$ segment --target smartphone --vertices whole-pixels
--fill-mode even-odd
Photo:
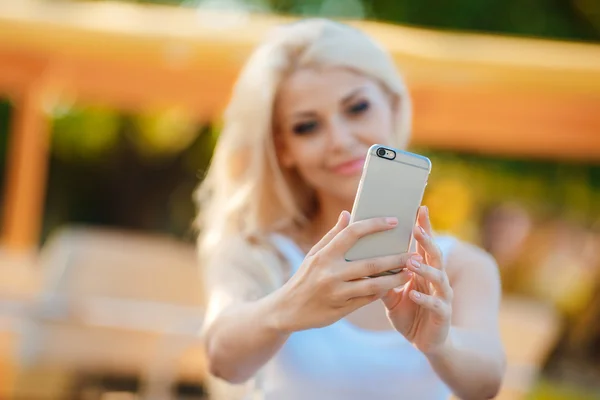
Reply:
[[[352,248],[348,250],[345,256],[347,261],[352,261],[409,252],[414,239],[412,233],[428,180],[431,169],[431,161],[426,157],[416,154],[376,144],[369,148],[351,215],[351,222],[378,217],[397,217],[398,225],[393,229],[368,235],[358,240]],[[371,277],[399,273],[402,268],[382,273]]]

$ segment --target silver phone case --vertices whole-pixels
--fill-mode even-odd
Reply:
[[[368,152],[352,210],[351,222],[378,217],[394,217],[398,218],[398,224],[394,229],[369,235],[359,239],[351,249],[345,255],[346,260],[352,261],[403,253],[410,250],[413,239],[412,233],[431,169],[431,162],[427,157],[381,145],[372,145]],[[395,159],[383,158],[377,155],[377,150],[381,148],[395,152]],[[382,275],[398,273],[401,269],[397,269],[377,275]]]

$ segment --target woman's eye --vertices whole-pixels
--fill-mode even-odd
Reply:
[[[298,135],[302,135],[310,133],[314,131],[315,131],[318,126],[317,122],[315,121],[308,121],[310,122],[306,122],[295,124],[293,127],[293,132]]]
[[[353,105],[349,108],[349,112],[352,114],[360,114],[364,112],[369,109],[370,105],[367,101],[362,101]]]

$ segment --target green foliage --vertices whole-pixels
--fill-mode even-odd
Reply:
[[[6,157],[6,153],[8,141],[8,135],[10,124],[10,117],[12,108],[10,102],[4,100],[0,100],[0,172],[4,166]],[[2,182],[2,177],[0,177],[0,182]]]
[[[371,3],[373,15],[378,19],[394,22],[425,26],[435,28],[487,32],[566,39],[587,40],[600,40],[600,30],[591,23],[598,17],[591,4],[577,7],[575,2],[556,0],[460,0],[449,2],[442,2],[434,0],[404,1],[376,0]]]
[[[571,384],[567,384],[543,379],[536,384],[531,392],[527,397],[528,400],[600,400],[600,394],[589,389],[587,389]]]
[[[195,139],[198,133],[198,130],[190,115],[179,109],[169,109],[143,113],[132,118],[136,128],[131,132],[130,139],[135,145],[141,155],[146,158],[160,158],[173,156],[180,153],[189,146]]]
[[[12,108],[11,103],[5,100],[0,99],[0,190],[3,190],[4,186],[4,180],[5,176],[4,171],[6,171],[5,165],[6,163],[7,148],[8,142],[8,133],[11,121],[11,114]],[[4,197],[2,193],[0,196],[0,207],[2,207]],[[0,225],[2,222],[2,213],[0,213]]]
[[[118,137],[121,118],[116,110],[100,107],[76,107],[76,108],[61,110],[56,113],[53,122],[52,151],[60,158],[67,160],[89,161],[100,160],[114,149],[120,137]]]
[[[55,228],[66,223],[79,223],[156,231],[169,232],[183,238],[192,239],[191,224],[195,211],[191,196],[211,158],[217,135],[214,131],[191,120],[189,115],[174,109],[157,110],[139,115],[123,115],[116,110],[87,106],[78,106],[56,114],[52,132],[53,144],[42,241]]]
[[[595,41],[600,40],[600,2],[596,0],[462,0],[448,1],[426,0],[245,0],[128,0],[143,3],[175,5],[194,7],[211,7],[218,3],[220,8],[235,7],[244,7],[286,14],[343,18],[363,18],[433,28],[496,33],[572,40]]]

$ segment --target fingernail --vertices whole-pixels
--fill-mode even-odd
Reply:
[[[386,223],[391,226],[396,226],[398,222],[397,218],[393,217],[389,217],[385,219]]]
[[[418,299],[422,296],[421,295],[419,292],[415,291],[412,292],[414,297],[417,299]]]
[[[413,258],[412,260],[411,258],[411,264],[412,264],[414,268],[419,268],[420,266],[420,262]]]
[[[429,211],[427,206],[424,206],[424,209],[426,217],[429,218]]]
[[[344,211],[342,211],[339,216],[338,220],[338,224],[342,219],[344,214]]]
[[[347,210],[343,210],[340,215],[339,220],[340,223],[343,219],[344,221],[345,216],[348,215],[350,219],[350,217],[351,217],[349,212]]]
[[[419,226],[419,229],[421,233],[425,236],[426,236],[426,232],[424,231],[423,227]]]

